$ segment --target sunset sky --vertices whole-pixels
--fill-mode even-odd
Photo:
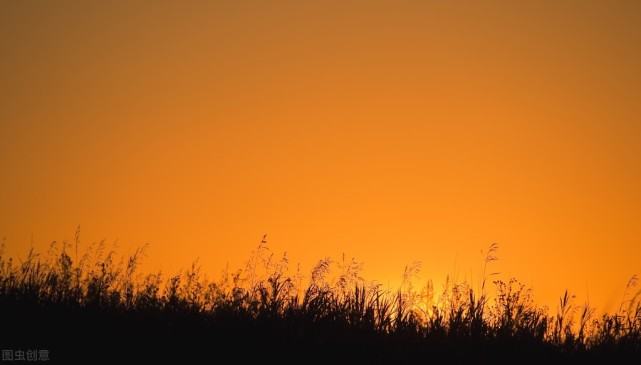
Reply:
[[[501,247],[493,267],[504,280],[514,276],[533,289],[536,302],[553,307],[566,288],[601,309],[615,310],[629,278],[641,270],[641,1],[371,1],[74,1],[0,1],[0,237],[6,237],[7,254],[23,258],[31,245],[44,252],[51,241],[73,240],[76,227],[81,225],[81,251],[94,241],[117,242],[123,255],[150,242],[145,269],[175,272],[198,257],[205,271],[215,276],[227,265],[240,268],[266,233],[272,251],[307,269],[326,255],[338,259],[343,253],[365,263],[365,277],[396,285],[405,265],[418,260],[424,264],[419,278],[477,280],[483,260],[482,251],[495,241]]]

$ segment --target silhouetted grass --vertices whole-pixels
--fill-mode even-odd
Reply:
[[[102,242],[91,246],[83,256],[78,256],[79,232],[73,244],[54,242],[44,257],[31,250],[24,261],[16,262],[0,253],[0,346],[4,349],[49,349],[51,361],[146,360],[200,361],[216,363],[229,356],[239,362],[270,360],[281,362],[336,362],[383,363],[416,362],[474,363],[615,362],[630,358],[641,361],[641,292],[635,290],[636,276],[629,282],[618,312],[594,319],[594,310],[588,306],[577,307],[568,291],[561,297],[556,314],[535,305],[530,291],[514,279],[508,281],[494,280],[494,295],[488,295],[489,280],[488,265],[495,260],[496,245],[491,246],[486,257],[482,277],[475,290],[470,284],[447,282],[441,291],[436,291],[430,281],[418,291],[413,283],[421,264],[415,263],[404,270],[401,287],[393,292],[360,277],[361,265],[353,260],[320,260],[307,278],[298,270],[291,274],[286,256],[276,259],[270,252],[264,239],[241,270],[224,272],[219,279],[212,281],[202,276],[198,262],[176,275],[165,277],[161,272],[145,275],[137,273],[137,266],[146,253],[146,245],[126,259],[120,258]]]

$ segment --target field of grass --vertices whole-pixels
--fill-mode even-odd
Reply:
[[[535,305],[528,290],[516,280],[494,280],[487,267],[495,260],[497,246],[491,245],[485,260],[486,271],[476,287],[466,283],[450,283],[436,290],[429,282],[418,290],[413,279],[420,264],[409,265],[404,272],[401,287],[389,292],[360,277],[361,265],[353,260],[320,260],[309,275],[290,271],[286,257],[274,257],[264,240],[251,255],[245,268],[235,271],[226,270],[218,280],[202,277],[198,263],[174,276],[155,273],[144,275],[137,272],[137,267],[145,254],[145,246],[127,258],[119,258],[102,243],[92,245],[84,254],[78,255],[78,237],[74,243],[53,244],[45,255],[31,251],[24,261],[7,258],[0,250],[0,346],[4,350],[46,349],[50,362],[137,361],[159,361],[220,363],[230,358],[237,362],[276,360],[281,363],[357,362],[362,363],[561,363],[608,363],[641,361],[641,292],[635,289],[636,276],[628,283],[626,294],[617,312],[596,318],[593,307],[576,305],[568,292],[561,297],[555,313]]]

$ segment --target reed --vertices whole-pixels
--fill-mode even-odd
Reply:
[[[436,291],[430,281],[419,290],[415,285],[421,267],[419,262],[406,266],[399,290],[387,291],[361,277],[362,264],[353,259],[336,261],[326,258],[317,263],[307,279],[297,270],[291,276],[287,256],[276,259],[263,238],[243,269],[232,272],[227,268],[218,280],[203,278],[199,262],[195,261],[190,268],[169,277],[162,273],[140,274],[137,268],[149,249],[145,245],[126,258],[120,258],[102,242],[90,246],[82,256],[78,255],[79,231],[73,244],[53,242],[45,255],[30,250],[25,260],[17,263],[4,255],[4,241],[0,246],[0,319],[3,323],[2,346],[17,348],[36,344],[52,347],[51,357],[69,359],[100,351],[112,358],[132,353],[141,356],[200,359],[206,355],[198,352],[198,348],[245,349],[248,357],[312,355],[319,359],[335,356],[373,362],[430,358],[451,361],[473,360],[482,363],[518,356],[524,361],[611,359],[627,357],[641,358],[641,292],[636,290],[636,276],[630,280],[617,313],[594,317],[594,309],[587,304],[581,307],[574,304],[574,298],[567,290],[561,297],[555,314],[535,305],[531,291],[514,279],[492,281],[496,294],[489,300],[490,278],[497,274],[488,269],[496,259],[498,245],[489,246],[476,290],[468,283],[447,283],[441,292]]]

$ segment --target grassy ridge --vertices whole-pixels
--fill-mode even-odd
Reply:
[[[391,293],[360,277],[361,265],[353,260],[320,260],[307,278],[298,271],[290,275],[286,256],[275,260],[264,240],[252,254],[245,268],[234,272],[225,271],[220,279],[211,281],[201,275],[198,263],[177,275],[166,277],[161,273],[142,275],[136,271],[147,247],[142,247],[130,257],[120,259],[102,243],[92,245],[81,258],[77,253],[79,238],[73,243],[53,244],[44,256],[31,251],[23,262],[16,263],[0,253],[0,346],[4,349],[49,349],[51,361],[131,360],[220,361],[222,353],[240,361],[272,359],[287,362],[359,361],[376,363],[421,361],[466,362],[552,362],[618,361],[630,357],[641,360],[641,292],[635,292],[636,276],[628,283],[626,295],[617,313],[594,317],[592,308],[575,306],[567,291],[561,298],[557,312],[552,314],[534,304],[529,291],[516,281],[491,281],[486,269],[477,289],[466,283],[447,285],[438,293],[429,283],[418,291],[411,281],[420,267],[416,264],[406,267],[400,289]],[[485,260],[485,270],[495,258],[496,245],[491,245]]]

